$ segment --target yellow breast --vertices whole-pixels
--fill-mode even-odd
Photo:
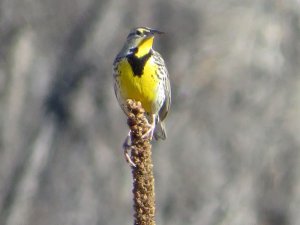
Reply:
[[[119,73],[118,79],[119,81],[120,93],[123,99],[133,99],[141,102],[146,112],[151,113],[153,112],[154,105],[157,98],[157,89],[159,81],[156,74],[157,65],[153,62],[152,58],[149,58],[144,67],[143,73],[140,75],[135,75],[133,72],[131,67],[126,58],[123,58],[119,63],[118,69]]]

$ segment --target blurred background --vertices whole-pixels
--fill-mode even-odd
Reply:
[[[0,0],[0,225],[100,225],[133,224],[131,171],[124,158],[121,146],[128,131],[125,117],[115,99],[112,82],[112,64],[115,56],[121,48],[130,29],[137,26],[149,26],[163,31],[167,34],[156,39],[155,47],[164,57],[169,70],[172,87],[172,107],[167,120],[168,140],[152,144],[156,186],[157,225],[228,225],[300,225],[300,95],[300,0],[213,0],[209,1],[175,0],[155,1],[85,0]]]

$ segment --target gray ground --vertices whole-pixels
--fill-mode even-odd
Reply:
[[[189,0],[164,1],[94,0],[79,1],[69,0],[0,0],[0,221],[1,225],[110,225],[133,224],[132,212],[131,172],[123,157],[121,146],[127,132],[126,119],[118,105],[113,92],[111,68],[114,57],[121,47],[130,28],[144,24],[168,33],[156,40],[155,46],[164,56],[170,72],[172,88],[172,108],[167,120],[168,140],[153,145],[153,154],[156,183],[157,225],[174,225],[277,225],[300,224],[300,70],[300,2],[296,0],[228,0],[195,1]]]

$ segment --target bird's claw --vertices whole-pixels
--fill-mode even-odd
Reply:
[[[131,166],[136,167],[136,164],[132,161],[130,156],[132,155],[130,155],[131,149],[131,145],[130,141],[131,143],[130,137],[131,139],[131,132],[130,130],[123,144],[124,154],[126,160]]]

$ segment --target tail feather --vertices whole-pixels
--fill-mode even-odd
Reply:
[[[155,139],[157,140],[162,139],[160,140],[165,140],[167,136],[166,133],[166,131],[164,123],[162,121],[158,121],[156,124],[154,132],[154,134],[153,134]]]

